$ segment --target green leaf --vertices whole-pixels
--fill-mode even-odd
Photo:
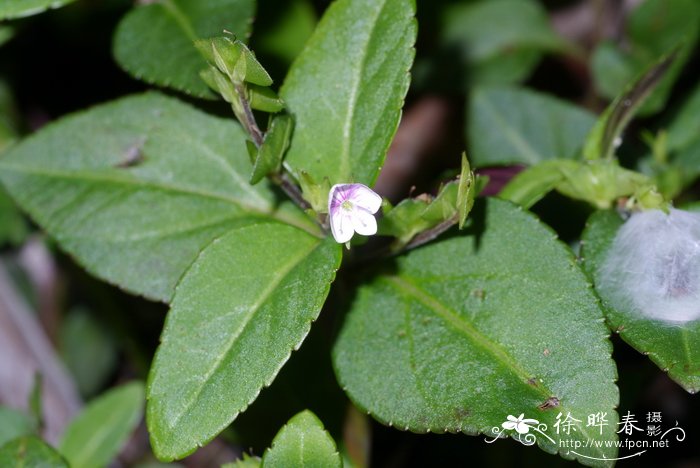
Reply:
[[[696,321],[672,326],[665,326],[658,321],[631,313],[627,310],[619,310],[611,305],[609,298],[601,294],[602,301],[609,328],[618,333],[623,340],[638,351],[649,356],[651,360],[690,393],[697,393],[700,389],[700,322]],[[599,270],[605,259],[619,228],[623,225],[623,221],[615,211],[598,211],[590,217],[583,235],[582,248],[582,256],[586,270],[596,283],[600,277]],[[596,286],[600,294],[601,289]]]
[[[91,273],[135,293],[166,302],[171,298],[176,283],[200,251],[214,239],[233,229],[272,217],[317,232],[311,221],[299,210],[289,204],[279,205],[267,182],[252,187],[247,183],[250,170],[243,131],[233,121],[209,116],[175,99],[150,93],[119,100],[72,116],[44,128],[0,158],[0,179],[21,206]]]
[[[17,245],[23,241],[28,232],[28,227],[23,217],[16,207],[14,203],[5,191],[0,184],[0,246],[6,243]]]
[[[6,407],[0,406],[0,446],[15,438],[32,434],[36,429],[34,422],[27,414],[21,411]]]
[[[210,98],[214,96],[199,77],[199,72],[207,66],[206,58],[194,46],[194,40],[220,36],[226,30],[243,39],[250,35],[250,27],[255,10],[255,0],[161,0],[156,2],[143,2],[128,13],[119,24],[114,37],[113,52],[117,61],[124,69],[135,77],[160,86],[170,87],[200,97]]]
[[[548,95],[519,88],[497,87],[478,87],[473,92],[470,103],[467,130],[471,148],[470,155],[475,166],[502,165],[518,163],[535,164],[544,160],[559,158],[572,158],[576,156],[583,145],[586,136],[595,122],[595,117],[587,111]]]
[[[302,51],[306,42],[312,35],[317,22],[316,12],[310,0],[278,0],[275,5],[275,11],[280,13],[271,25],[256,25],[255,49],[261,53],[274,56],[288,66]]]
[[[489,1],[469,2],[453,5],[445,11],[443,23],[444,36],[443,41],[447,49],[456,51],[464,63],[468,65],[468,78],[470,82],[504,84],[523,80],[532,72],[545,52],[564,52],[571,51],[572,47],[552,29],[547,12],[538,2],[518,0],[487,0]]]
[[[0,20],[5,19],[10,19],[24,17],[34,15],[53,8],[57,8],[72,2],[73,0],[3,0],[0,4]]]
[[[70,463],[71,468],[86,468],[106,466],[119,452],[140,421],[143,413],[144,395],[143,383],[133,382],[113,389],[105,393],[90,403],[67,427],[59,446],[60,451]]]
[[[60,331],[60,345],[59,349],[64,362],[74,378],[81,395],[89,397],[97,393],[113,373],[118,361],[118,354],[111,336],[100,325],[92,316],[89,311],[82,308],[75,308],[62,321]]]
[[[13,37],[15,33],[15,29],[9,26],[0,26],[0,46],[9,41]]]
[[[371,277],[359,288],[336,343],[333,358],[339,382],[358,407],[369,412],[383,423],[414,432],[455,432],[492,434],[492,427],[500,428],[507,416],[523,414],[546,424],[554,444],[538,434],[537,442],[544,450],[588,464],[609,465],[582,456],[615,458],[616,448],[582,448],[577,455],[559,449],[558,440],[615,440],[617,395],[615,366],[611,358],[612,349],[597,299],[569,249],[555,239],[554,234],[531,214],[507,202],[489,198],[485,203],[476,203],[465,233],[411,251]],[[572,435],[556,434],[553,425],[559,412],[581,419]],[[600,436],[597,428],[585,427],[588,414],[606,411],[609,423]]]
[[[700,145],[700,134],[697,129],[700,129],[700,85],[697,85],[683,103],[678,112],[674,115],[673,119],[667,129],[667,146],[670,151],[682,150],[692,145],[696,146]]]
[[[221,468],[259,468],[261,463],[261,459],[259,457],[251,456],[245,453],[244,453],[241,459],[222,465]]]
[[[498,196],[502,199],[507,200],[520,205],[528,209],[540,200],[548,193],[555,188],[566,179],[566,173],[576,171],[580,166],[580,162],[569,160],[552,160],[542,162],[519,173],[512,179],[508,183],[501,191]]]
[[[11,441],[0,447],[0,466],[8,468],[21,468],[30,467],[53,468],[69,468],[69,466],[59,453],[40,439],[34,436],[26,436]]]
[[[290,115],[282,114],[274,117],[266,134],[263,144],[258,150],[254,164],[253,172],[250,179],[250,184],[256,184],[269,174],[274,173],[280,170],[283,158],[288,148],[289,143],[294,126],[294,122]]]
[[[616,148],[620,145],[623,132],[631,120],[671,68],[678,58],[679,50],[676,49],[645,70],[643,74],[637,78],[635,82],[629,85],[626,90],[613,101],[600,116],[586,138],[583,153],[584,158],[591,160],[612,158]]]
[[[298,180],[304,170],[316,181],[322,181],[327,176],[332,184],[358,182],[371,186],[376,178],[398,124],[404,97],[408,89],[410,69],[414,54],[413,45],[416,37],[415,0],[338,0],[329,7],[303,52],[294,63],[281,90],[281,95],[296,123],[292,141],[285,163]]]
[[[270,384],[293,350],[298,348],[318,315],[340,262],[340,246],[330,238],[320,239],[292,226],[274,222],[264,222],[234,230],[214,242],[204,250],[179,283],[149,377],[148,394],[148,422],[153,448],[158,457],[164,460],[184,457],[213,438],[256,398],[261,389]]]
[[[291,418],[275,437],[271,447],[265,451],[262,461],[261,467],[273,468],[278,467],[282,468],[292,466],[302,468],[330,468],[335,467],[340,468],[343,464],[333,439],[325,430],[322,423],[312,412],[305,410]]]
[[[700,21],[700,4],[694,0],[647,0],[631,12],[626,25],[627,33],[624,50],[609,42],[601,42],[594,52],[592,60],[592,68],[595,85],[599,92],[606,97],[612,99],[624,91],[628,83],[668,52],[684,42],[677,61],[662,79],[647,101],[639,109],[640,115],[647,115],[663,109],[672,87],[688,58],[698,37]]]

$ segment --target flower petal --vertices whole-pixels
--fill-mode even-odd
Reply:
[[[516,428],[516,423],[511,421],[507,421],[501,424],[504,429],[511,430],[515,428]]]
[[[529,426],[519,423],[515,425],[515,430],[520,434],[527,434],[529,431]]]
[[[367,236],[374,235],[377,231],[377,223],[373,214],[362,208],[356,208],[352,212],[352,225],[355,231],[359,234]]]
[[[372,214],[376,213],[382,205],[382,198],[376,193],[368,187],[362,184],[353,184],[353,191],[350,196],[353,203],[357,206],[363,208]]]
[[[353,237],[354,233],[352,214],[338,208],[338,210],[331,211],[330,216],[330,221],[331,229],[334,239],[339,243],[346,243]]]

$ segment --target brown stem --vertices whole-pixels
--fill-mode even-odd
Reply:
[[[282,172],[272,177],[272,180],[303,210],[311,209],[311,205],[304,199],[300,190],[296,184],[290,180],[289,176],[286,173]]]
[[[435,239],[453,226],[458,223],[458,216],[456,215],[451,218],[444,221],[432,228],[418,234],[407,244],[403,247],[402,251],[412,249],[431,241]]]

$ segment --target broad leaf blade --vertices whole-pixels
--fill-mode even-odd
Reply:
[[[292,67],[280,92],[295,120],[295,131],[285,163],[299,180],[302,171],[307,172],[316,182],[328,177],[331,183],[359,182],[371,186],[376,178],[398,123],[409,80],[408,74],[414,55],[413,45],[416,37],[416,26],[414,18],[415,2],[411,0],[339,0],[330,6],[304,50]]]
[[[232,228],[272,217],[313,230],[304,214],[286,204],[279,207],[269,185],[264,183],[251,187],[248,182],[250,170],[243,131],[232,121],[211,117],[174,99],[151,93],[119,100],[67,118],[42,130],[0,158],[0,180],[23,208],[91,273],[131,291],[156,300],[168,301],[178,280],[200,251],[214,239]]]
[[[380,273],[360,288],[334,348],[334,361],[339,381],[356,404],[382,422],[413,432],[440,432],[489,433],[506,420],[506,416],[522,414],[546,423],[555,442],[560,438],[614,440],[618,392],[614,382],[616,374],[601,310],[588,282],[568,249],[531,215],[509,203],[492,198],[486,203],[477,203],[470,217],[473,224],[461,235],[417,249],[397,260],[387,273]],[[555,433],[553,424],[559,411],[583,421],[571,435]],[[611,425],[598,434],[585,426],[587,414],[606,411]],[[536,437],[543,450],[587,463],[597,463],[564,451],[540,435]],[[587,449],[578,452],[583,456],[614,457],[615,448]]]
[[[115,33],[114,42],[114,55],[118,63],[133,76],[151,83],[176,89],[200,97],[214,97],[199,76],[200,71],[207,67],[207,62],[194,45],[194,40],[223,35],[225,29],[241,39],[248,37],[255,10],[255,0],[164,0],[155,2],[145,2],[128,13],[121,21]]]
[[[206,248],[185,275],[178,286],[150,375],[148,390],[148,424],[155,453],[163,460],[181,458],[212,439],[252,402],[263,387],[270,384],[293,350],[299,347],[319,313],[340,262],[340,246],[328,238],[322,240],[294,227],[274,222],[265,222],[233,230]]]
[[[467,130],[471,147],[470,156],[475,166],[501,165],[519,163],[531,165],[546,160],[557,158],[562,159],[575,157],[583,146],[586,136],[595,122],[595,117],[587,111],[554,97],[520,88],[496,87],[479,87],[473,92],[470,103]]]
[[[143,413],[144,397],[144,388],[142,383],[134,382],[113,389],[91,402],[70,424],[66,429],[59,447],[60,452],[65,456],[72,468],[88,468],[106,466],[118,453],[140,421]]]
[[[311,412],[307,410],[294,416],[279,432],[275,437],[270,448],[265,453],[262,460],[261,467],[274,468],[278,467],[282,468],[292,466],[300,468],[340,468],[343,464],[332,437],[326,432],[320,420]]]
[[[0,20],[17,18],[29,16],[40,13],[49,9],[57,8],[72,2],[73,0],[3,0],[0,4]]]
[[[654,320],[612,307],[607,297],[601,296],[609,327],[636,350],[649,356],[651,360],[690,393],[697,393],[700,389],[700,320],[669,326]],[[583,235],[582,255],[586,269],[595,282],[600,278],[599,270],[616,235],[623,222],[619,215],[613,211],[598,211],[590,217]]]
[[[515,0],[490,0],[486,1],[454,3],[444,13],[444,47],[452,52],[449,57],[457,55],[468,69],[466,74],[468,83],[507,84],[525,79],[534,69],[544,53],[572,51],[572,46],[553,30],[547,12],[538,2]]]

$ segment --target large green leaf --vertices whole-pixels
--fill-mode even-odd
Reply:
[[[454,53],[468,66],[466,76],[468,82],[489,83],[509,83],[522,80],[532,72],[545,52],[560,52],[572,49],[564,39],[556,34],[551,25],[546,11],[537,1],[521,0],[487,0],[475,2],[464,2],[452,5],[446,9],[444,16],[443,39],[446,48]]]
[[[625,310],[613,307],[609,297],[604,294],[605,289],[595,285],[601,296],[609,327],[621,336],[623,340],[640,352],[644,353],[673,379],[691,393],[700,391],[700,321],[693,321],[680,324],[668,324],[642,316],[630,310]],[[597,284],[601,276],[600,269],[623,221],[615,211],[598,211],[591,216],[584,231],[582,252],[585,268]]]
[[[289,205],[280,206],[266,183],[252,187],[247,183],[250,170],[243,131],[232,121],[209,116],[174,99],[150,93],[119,100],[70,117],[43,129],[0,158],[0,179],[20,205],[70,253],[93,274],[133,292],[158,300],[169,301],[178,280],[200,251],[215,238],[232,229],[272,217],[313,230],[305,215]]]
[[[306,410],[291,418],[275,437],[271,446],[264,454],[261,466],[271,468],[279,467],[283,468],[293,466],[299,468],[325,468],[342,467],[342,461],[332,438],[325,430],[322,423],[312,412]]]
[[[617,395],[616,374],[602,312],[588,282],[568,248],[555,239],[554,233],[530,214],[508,202],[492,199],[474,206],[466,233],[412,251],[370,278],[360,287],[334,348],[334,361],[339,381],[354,402],[383,423],[416,432],[455,432],[492,434],[493,427],[500,428],[507,416],[523,414],[547,424],[553,443],[540,434],[535,434],[542,449],[588,464],[606,464],[584,457],[614,458],[616,448],[581,448],[576,455],[558,447],[558,440],[615,440]],[[554,424],[560,412],[580,420],[570,435],[556,433]],[[610,426],[599,428],[586,427],[588,414],[606,413]]]
[[[0,4],[0,19],[9,19],[30,16],[52,8],[58,8],[75,0],[3,0]]]
[[[112,389],[92,402],[67,426],[59,447],[60,451],[70,463],[71,468],[95,468],[107,465],[117,454],[141,420],[144,402],[144,388],[142,383],[134,382]]]
[[[68,468],[69,466],[63,458],[50,446],[40,439],[34,436],[25,436],[11,441],[0,447],[0,466],[7,468],[21,468],[30,467],[53,468]]]
[[[263,387],[270,384],[293,350],[299,347],[321,309],[340,261],[340,246],[330,238],[321,239],[295,227],[275,222],[265,222],[242,227],[213,242],[197,259],[178,285],[151,371],[148,389],[148,424],[155,453],[164,460],[184,457],[213,438],[253,401]]]
[[[170,87],[200,97],[214,97],[199,76],[199,72],[207,67],[206,60],[194,46],[193,40],[219,36],[226,30],[243,39],[249,35],[255,8],[255,0],[158,0],[151,2],[142,2],[125,16],[116,30],[114,40],[114,56],[121,66],[131,74],[150,83]]]
[[[414,18],[415,0],[338,0],[329,7],[303,52],[294,63],[280,92],[295,120],[295,131],[285,162],[298,178],[303,170],[319,182],[328,177],[332,183],[360,182],[371,186],[381,167],[387,150],[398,124],[404,97],[409,85],[409,72],[414,54],[413,46],[416,35],[416,26]]]
[[[534,164],[549,159],[575,157],[583,146],[586,136],[595,122],[595,117],[589,112],[551,96],[520,88],[498,87],[478,87],[472,94],[469,109],[467,130],[470,142],[470,157],[476,166],[519,163]]]

